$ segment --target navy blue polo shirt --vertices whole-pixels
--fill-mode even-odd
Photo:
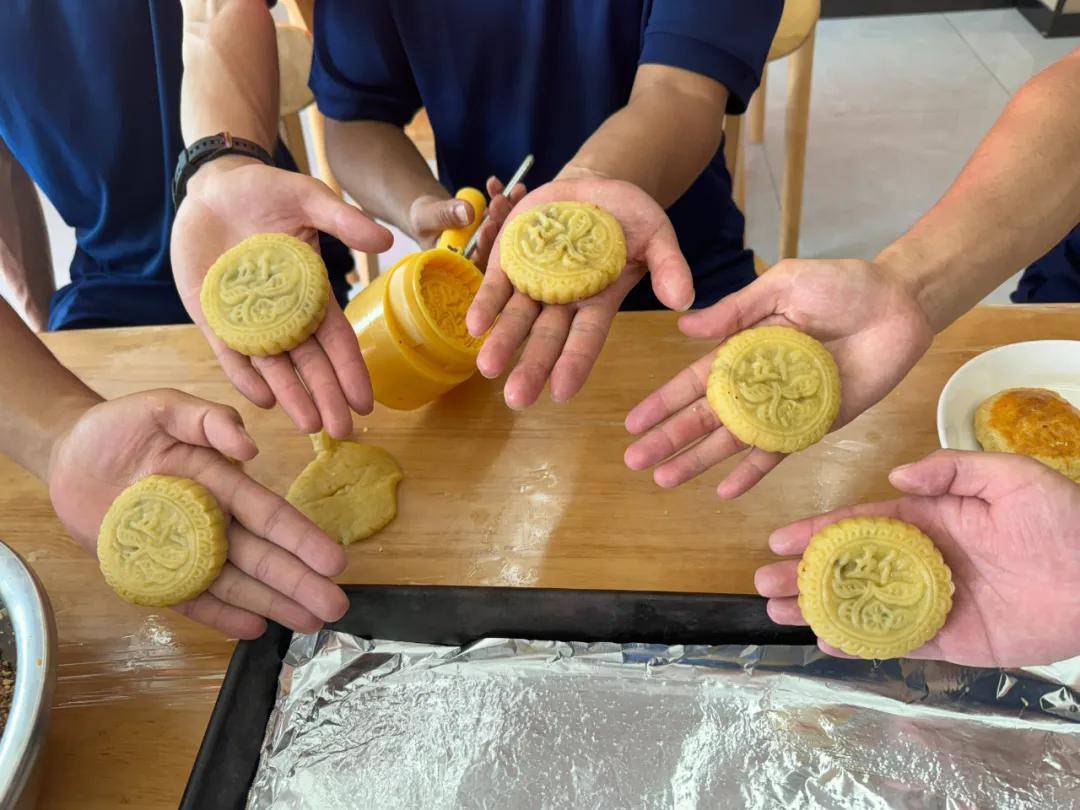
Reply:
[[[4,0],[0,5],[0,137],[76,233],[77,246],[70,270],[72,282],[56,292],[50,306],[49,329],[189,322],[173,281],[169,258],[170,231],[174,213],[169,186],[182,145],[179,116],[182,16],[178,0]],[[344,293],[344,275],[352,261],[342,244],[323,241],[323,252],[339,295]],[[295,170],[295,164],[279,144],[278,165]]]
[[[1058,245],[1027,268],[1019,281],[1017,290],[1012,293],[1011,300],[1016,303],[1080,303],[1080,223]]]
[[[551,180],[604,121],[628,102],[638,64],[661,64],[687,69],[715,79],[729,89],[729,112],[743,112],[756,86],[783,7],[781,0],[444,0],[320,0],[315,5],[315,55],[310,82],[320,108],[329,117],[343,121],[376,120],[404,126],[420,107],[426,107],[436,139],[440,181],[451,191],[466,185],[480,187],[491,173],[507,179],[527,152],[537,157],[526,183],[532,188]],[[713,302],[755,278],[750,253],[743,248],[743,217],[731,199],[731,182],[720,150],[688,191],[668,211],[695,277],[698,306]],[[639,285],[624,309],[660,306],[646,285]]]

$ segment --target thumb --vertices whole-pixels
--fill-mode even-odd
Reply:
[[[463,227],[471,223],[474,216],[473,208],[467,201],[458,199],[448,199],[422,203],[418,205],[414,214],[414,225],[419,233],[431,233],[451,229]]]
[[[934,496],[949,494],[992,501],[1015,489],[1017,485],[1030,478],[1031,469],[1023,469],[1026,459],[1014,456],[973,451],[939,450],[916,462],[895,468],[889,475],[890,483],[900,491],[911,495]]]
[[[645,250],[645,258],[651,277],[652,288],[658,299],[671,310],[686,311],[693,303],[695,294],[692,275],[688,264],[680,249],[675,232],[669,221],[665,221],[650,238]]]
[[[336,237],[350,248],[367,253],[380,253],[390,248],[394,238],[388,230],[372,221],[355,206],[344,201],[319,180],[297,174],[294,179],[299,183],[297,196],[305,224]]]
[[[749,328],[775,313],[778,301],[777,289],[773,278],[766,274],[745,287],[725,297],[712,306],[680,318],[679,328],[687,336],[693,338],[725,339],[733,334]]]
[[[240,415],[233,407],[207,401],[176,390],[165,389],[150,394],[151,406],[155,420],[162,429],[176,439],[187,444],[211,448],[230,458],[248,461],[257,454],[258,449],[254,441],[245,429]]]

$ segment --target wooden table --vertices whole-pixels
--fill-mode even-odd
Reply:
[[[670,492],[658,489],[647,473],[632,473],[623,466],[623,416],[640,398],[710,347],[681,338],[670,313],[620,314],[600,363],[580,397],[560,407],[546,399],[525,413],[512,413],[503,404],[498,384],[476,378],[427,409],[407,414],[382,409],[356,426],[359,438],[388,448],[405,468],[398,519],[377,537],[350,549],[344,582],[453,584],[648,589],[749,593],[755,568],[770,558],[765,541],[771,528],[847,503],[891,497],[886,471],[936,449],[935,403],[948,375],[972,356],[995,345],[1031,338],[1080,338],[1080,306],[979,308],[941,335],[918,367],[887,399],[849,426],[784,464],[747,496],[726,505],[714,496],[721,469]],[[170,612],[140,609],[121,602],[103,584],[94,561],[70,541],[53,515],[42,484],[0,457],[0,537],[30,561],[45,583],[56,612],[60,646],[59,680],[48,750],[44,807],[176,807],[234,644]],[[170,385],[238,407],[263,451],[247,468],[254,477],[281,493],[311,456],[309,443],[278,410],[264,412],[248,404],[230,387],[193,326],[57,333],[44,338],[61,360],[108,397]]]

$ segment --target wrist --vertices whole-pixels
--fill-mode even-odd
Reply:
[[[588,166],[583,163],[572,161],[564,166],[554,180],[582,179],[614,179],[609,175],[599,170]]]
[[[227,154],[204,163],[198,166],[188,180],[187,185],[187,196],[196,195],[207,185],[214,182],[215,178],[232,170],[250,165],[266,165],[257,159],[246,155],[234,154]]]
[[[940,259],[905,237],[901,237],[881,251],[872,262],[882,271],[886,273],[901,287],[919,308],[935,334],[945,328],[952,321],[948,316],[949,307],[944,306],[946,296],[939,283],[948,275]]]
[[[92,408],[105,400],[88,388],[85,392],[69,395],[55,399],[45,415],[47,422],[45,435],[46,445],[41,456],[44,460],[44,465],[39,469],[32,470],[36,475],[48,484],[52,478],[53,471],[65,441],[85,414]]]

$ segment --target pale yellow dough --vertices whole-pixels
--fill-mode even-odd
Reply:
[[[317,456],[298,476],[288,490],[286,499],[332,537],[346,546],[375,534],[394,519],[397,509],[396,488],[403,476],[401,468],[388,452],[375,446],[331,438],[325,432],[311,436]]]

